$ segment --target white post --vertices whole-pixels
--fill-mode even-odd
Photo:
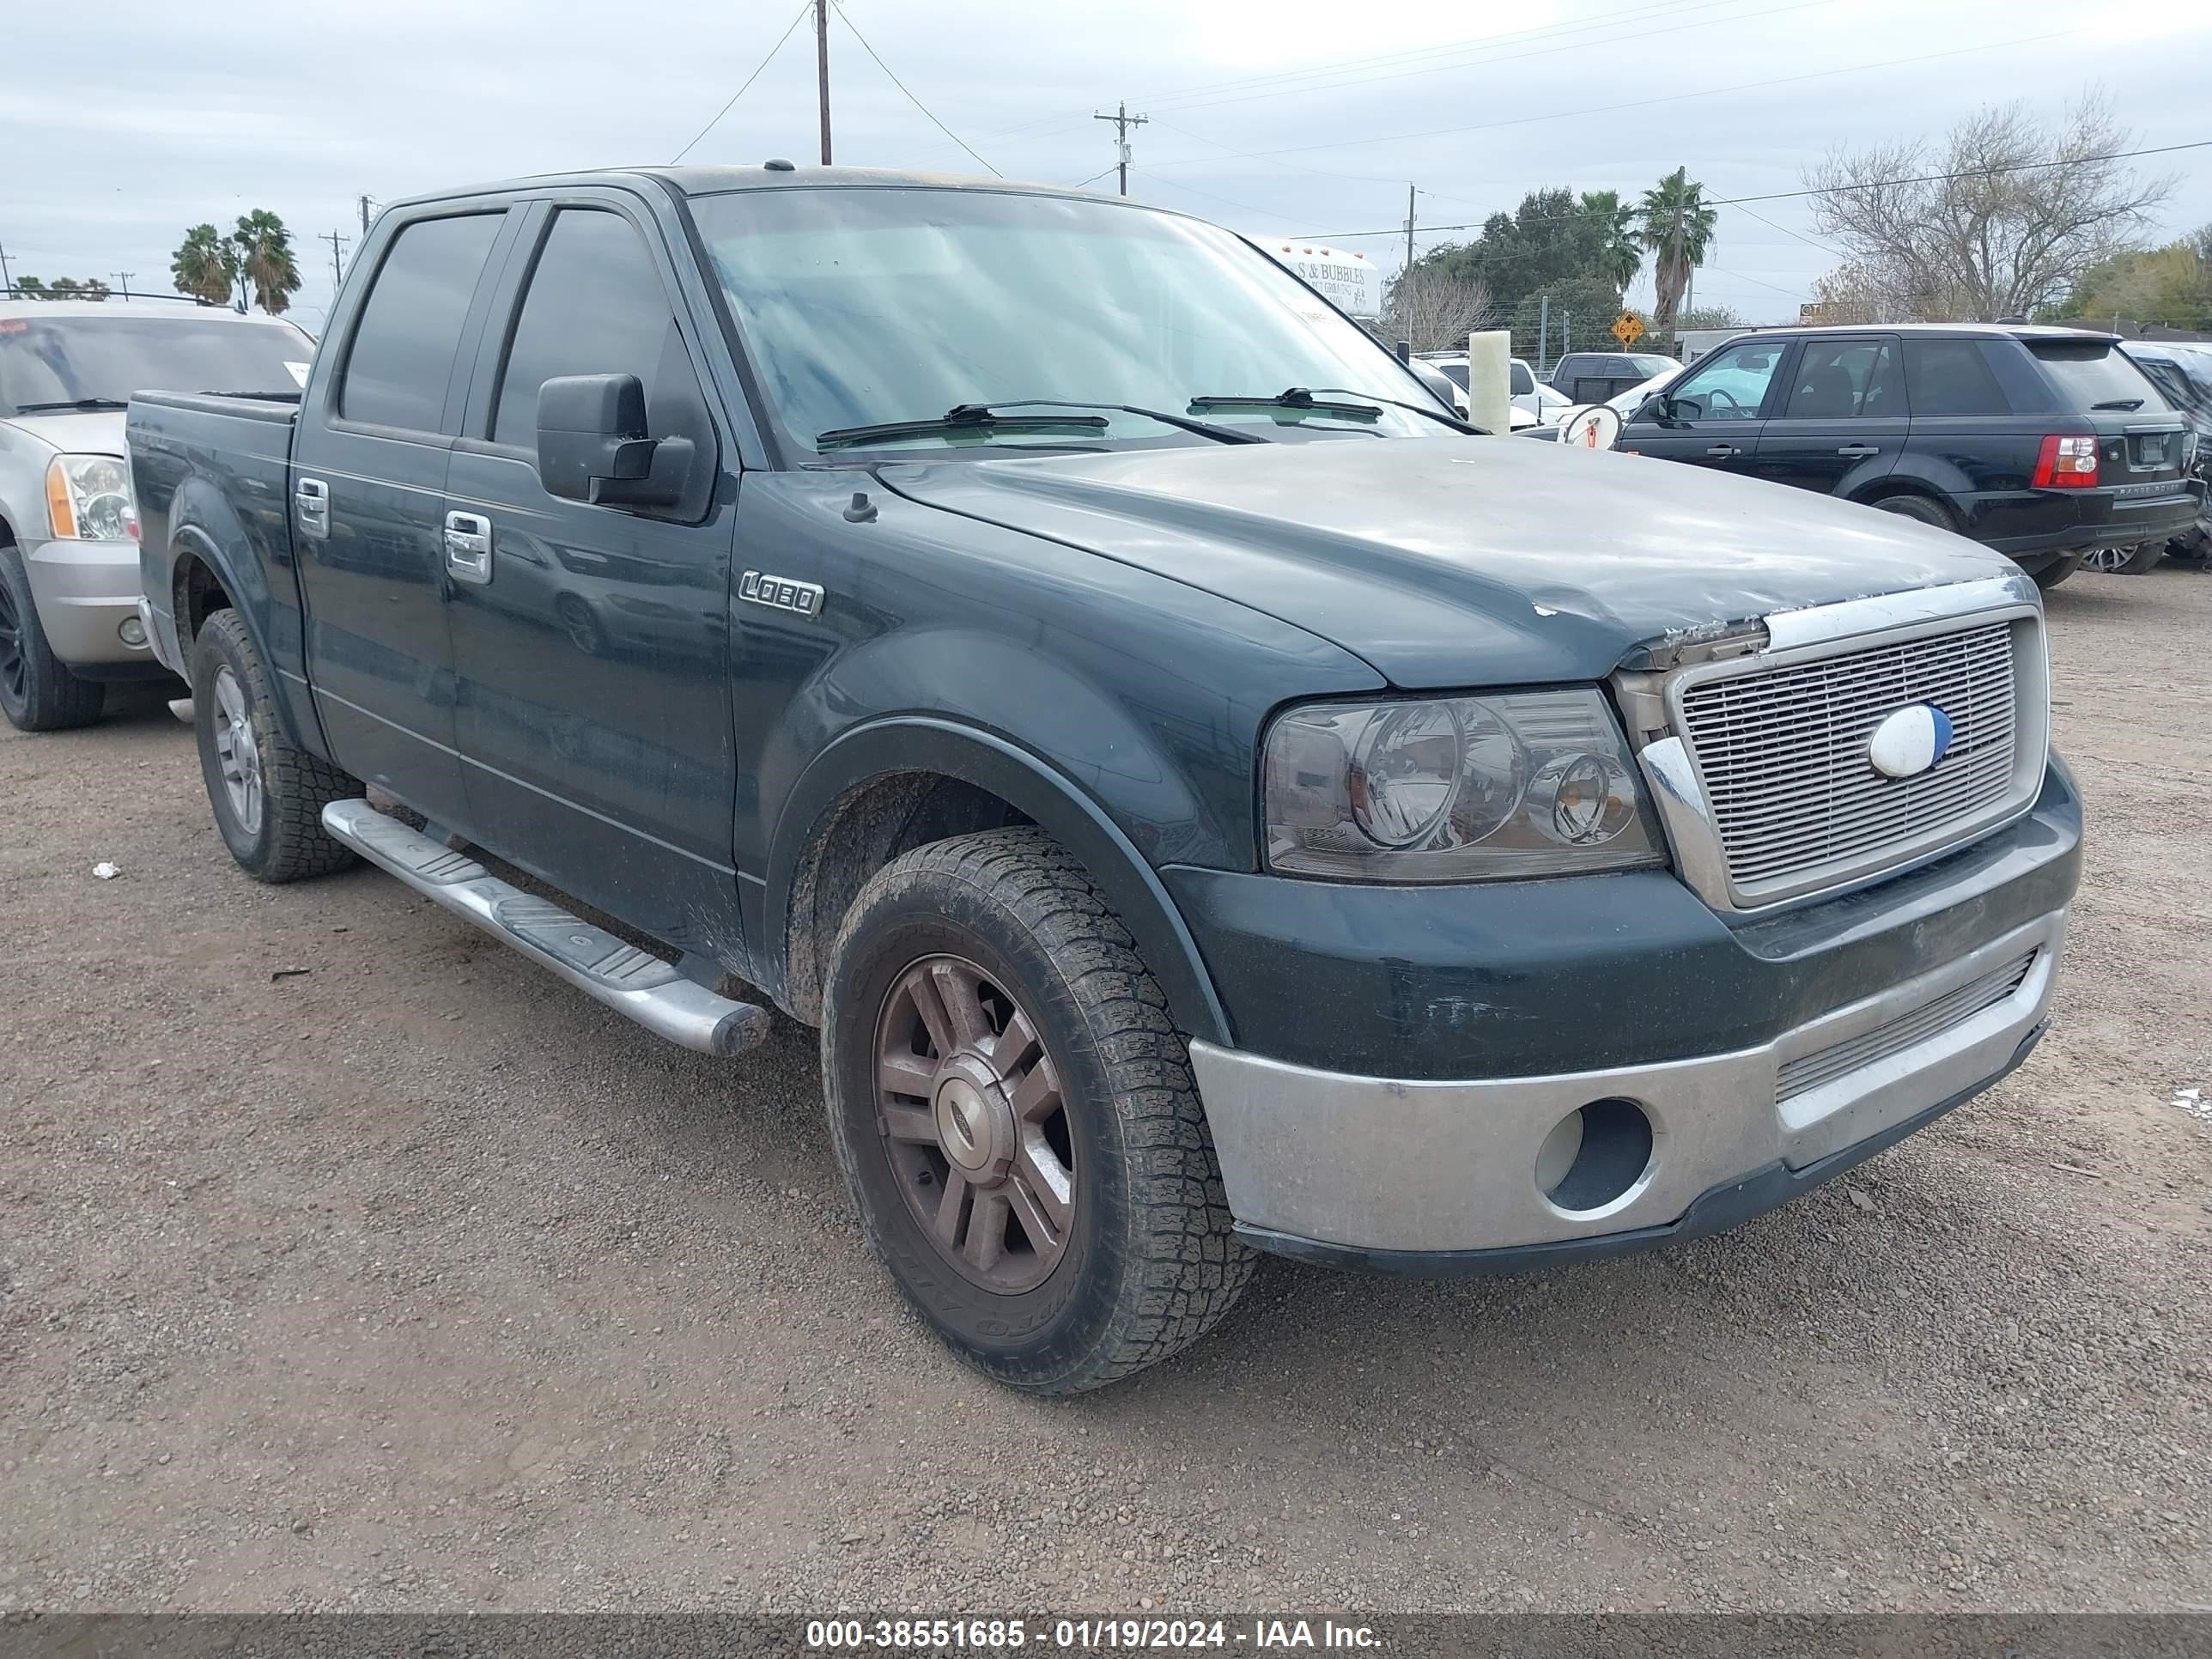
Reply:
[[[1497,435],[1510,434],[1510,334],[1507,330],[1472,332],[1468,339],[1469,422]]]

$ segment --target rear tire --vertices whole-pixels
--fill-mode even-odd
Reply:
[[[2166,544],[2162,542],[2148,542],[2131,548],[2119,547],[2093,550],[2083,557],[2081,568],[2110,574],[2136,575],[2146,574],[2156,567],[2166,556]]]
[[[1246,1285],[1256,1258],[1234,1237],[1219,1171],[1182,1037],[1130,937],[1079,864],[1044,832],[1027,827],[963,836],[912,851],[872,877],[847,914],[831,954],[824,1003],[823,1070],[832,1138],[870,1243],[911,1304],[961,1358],[999,1382],[1042,1395],[1097,1388],[1159,1362],[1200,1338],[1227,1313]]]
[[[1897,494],[1880,499],[1870,504],[1879,509],[1957,533],[1961,527],[1957,515],[1945,504],[1926,496],[1912,494]]]
[[[98,720],[105,704],[105,685],[76,677],[52,653],[40,619],[21,551],[12,544],[0,544],[0,710],[17,729],[31,733],[81,727]]]
[[[2081,568],[2084,554],[2077,552],[2066,555],[2032,573],[2032,579],[2040,590],[2049,591],[2066,580]]]
[[[323,830],[321,811],[331,801],[360,796],[364,791],[359,781],[285,739],[270,677],[241,617],[227,608],[210,615],[193,642],[190,654],[194,722],[204,780],[218,831],[240,866],[258,880],[276,884],[345,869],[356,856]]]

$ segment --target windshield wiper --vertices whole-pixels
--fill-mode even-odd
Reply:
[[[1041,398],[995,402],[984,407],[992,410],[1047,407],[1112,410],[1127,413],[1223,442],[1237,444],[1265,443],[1271,441],[1262,435],[1176,414],[1127,404]]]
[[[2117,398],[2094,403],[2091,406],[2092,410],[2134,410],[2141,408],[2145,401],[2142,397],[2128,398]]]
[[[816,447],[845,447],[901,437],[955,434],[963,433],[1103,432],[1110,422],[1097,416],[1000,417],[989,405],[963,403],[936,418],[882,422],[825,431],[816,434]]]
[[[71,399],[24,403],[15,405],[15,413],[21,414],[62,410],[100,411],[128,410],[128,401],[105,398],[84,398]]]
[[[1380,416],[1382,405],[1389,405],[1430,418],[1462,433],[1486,435],[1486,429],[1465,422],[1440,410],[1350,388],[1294,386],[1272,397],[1208,393],[1190,399],[1192,409],[1247,408],[1251,409],[1276,408],[1371,421]],[[1368,400],[1358,403],[1324,401],[1316,392]]]

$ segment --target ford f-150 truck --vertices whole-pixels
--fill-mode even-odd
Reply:
[[[1006,1384],[1046,1393],[1093,1387],[1170,1355],[1223,1317],[1261,1250],[1387,1272],[1516,1272],[1708,1233],[1770,1208],[1922,1127],[2018,1066],[2043,1031],[2080,863],[2076,790],[2049,750],[2045,623],[2033,583],[1963,537],[1847,503],[1692,470],[1469,434],[1393,356],[1249,245],[1192,217],[1066,191],[776,163],[541,178],[396,204],[368,237],[297,403],[146,394],[130,410],[148,624],[163,660],[187,672],[215,822],[247,872],[278,883],[366,860],[666,1038],[734,1058],[760,1039],[773,1005],[819,1030],[831,1136],[866,1232],[902,1291],[963,1357]]]

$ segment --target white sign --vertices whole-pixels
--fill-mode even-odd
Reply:
[[[1266,242],[1260,246],[1300,279],[1309,283],[1343,313],[1356,318],[1378,318],[1381,314],[1382,283],[1377,267],[1363,254],[1299,243]]]

